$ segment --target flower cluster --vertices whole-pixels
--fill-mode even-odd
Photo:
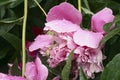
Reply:
[[[82,29],[80,26],[81,20],[82,22],[82,17],[81,13],[70,4],[66,2],[64,2],[59,5],[52,7],[48,13],[46,20],[47,21],[45,24],[44,31],[46,31],[50,34],[39,35],[35,38],[34,42],[30,45],[29,50],[31,52],[39,49],[40,54],[41,54],[44,56],[49,56],[48,62],[50,67],[54,68],[55,67],[59,65],[60,65],[60,63],[67,60],[69,54],[73,49],[74,51],[74,56],[73,60],[74,60],[76,64],[71,66],[73,66],[73,67],[77,66],[77,69],[76,67],[75,71],[78,70],[79,66],[81,65],[85,73],[88,78],[92,77],[93,79],[94,75],[93,73],[102,71],[103,69],[102,60],[104,59],[104,55],[102,53],[101,48],[103,47],[99,46],[100,42],[106,33],[105,32],[103,29],[103,27],[105,24],[113,21],[114,17],[112,14],[112,10],[108,8],[107,7],[97,13],[92,16],[91,23],[91,29],[89,30]],[[78,75],[77,73],[75,76]],[[87,22],[86,23],[87,25]]]
[[[102,62],[105,57],[102,53],[101,48],[104,47],[99,45],[103,37],[107,34],[103,29],[103,27],[106,23],[113,22],[114,18],[114,17],[112,14],[112,10],[106,7],[92,16],[91,21],[91,28],[90,30],[84,29],[80,27],[80,23],[82,22],[82,15],[75,7],[70,4],[66,2],[64,2],[59,5],[55,6],[54,7],[50,9],[46,18],[46,21],[44,29],[47,33],[45,34],[38,35],[34,40],[33,42],[27,44],[27,48],[29,52],[30,56],[33,56],[35,60],[34,62],[29,62],[26,64],[25,79],[21,78],[16,80],[26,80],[24,79],[31,80],[46,80],[48,75],[48,69],[42,64],[40,59],[38,58],[36,53],[38,52],[43,56],[47,56],[49,65],[52,68],[54,68],[61,64],[61,62],[65,61],[67,60],[70,53],[70,52],[74,50],[74,55],[73,57],[71,70],[70,74],[74,74],[74,77],[72,77],[72,80],[76,80],[78,78],[79,72],[79,68],[81,65],[85,74],[88,78],[94,78],[94,74],[103,70],[103,67]],[[0,74],[0,78],[6,78],[3,80],[9,80],[7,79],[9,76],[9,79],[14,80],[10,78],[12,76],[3,75],[5,74]],[[59,74],[58,76],[53,79],[54,80],[59,80],[60,78]],[[114,25],[110,27],[110,29],[114,27]]]

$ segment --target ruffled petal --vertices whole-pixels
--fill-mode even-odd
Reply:
[[[104,36],[100,33],[95,33],[90,31],[84,30],[78,30],[78,31],[74,33],[73,38],[75,43],[81,46],[86,46],[92,48],[97,48],[98,47],[100,42],[103,37]]]
[[[92,16],[91,23],[91,29],[96,32],[100,32],[104,33],[103,26],[107,23],[112,22],[114,19],[114,15],[112,14],[112,10],[111,9],[106,7],[107,8],[105,8],[98,12],[94,15]]]
[[[49,10],[48,15],[46,19],[47,22],[54,20],[61,20],[65,19],[74,23],[74,24],[78,24],[79,25],[81,23],[82,17],[81,13],[72,5],[66,2],[65,2],[61,3],[61,4],[54,7],[50,9],[50,12]]]
[[[49,47],[50,45],[53,41],[52,36],[50,35],[38,35],[35,39],[35,41],[30,45],[29,50],[29,51],[33,51],[39,49],[43,49],[45,47]]]
[[[72,32],[76,31],[81,28],[77,25],[75,24],[74,24],[69,21],[65,20],[55,20],[50,22],[49,22],[45,24],[47,26],[43,29],[46,30],[51,30],[59,33]]]

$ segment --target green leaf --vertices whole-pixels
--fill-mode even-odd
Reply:
[[[1,7],[0,8],[0,19],[2,19],[4,17],[5,13],[5,7],[3,6]]]
[[[0,24],[0,36],[8,32],[13,28],[15,24]]]
[[[106,33],[110,32],[110,28],[113,24],[113,22],[105,24],[103,28],[105,32],[108,32]]]
[[[86,14],[94,15],[94,13],[87,9],[83,7],[82,8],[82,9],[85,13]]]
[[[10,8],[13,8],[17,6],[23,2],[23,0],[14,0],[14,2],[13,2],[6,7]]]
[[[101,80],[120,80],[120,52],[119,54],[115,56],[112,60],[112,61],[109,62],[105,68],[101,76]]]
[[[79,80],[87,80],[87,79],[81,66],[80,65],[80,69],[79,78],[80,76]]]
[[[4,58],[5,56],[9,50],[9,48],[8,47],[4,47],[0,49],[0,59]]]
[[[16,0],[0,0],[0,6],[1,6],[14,2]]]
[[[100,45],[102,45],[111,38],[120,32],[120,27],[114,29],[106,35],[105,36],[102,40]]]
[[[114,23],[120,22],[120,15],[116,15],[114,21]]]
[[[62,80],[69,80],[69,76],[71,65],[72,60],[73,56],[73,52],[75,51],[73,51],[69,54],[68,59],[65,66],[64,67],[62,71],[61,77],[62,75]]]
[[[21,50],[21,40],[16,36],[10,33],[7,33],[1,36],[12,45],[17,51]]]

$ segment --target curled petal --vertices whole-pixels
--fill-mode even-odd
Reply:
[[[94,15],[92,16],[91,25],[91,29],[96,32],[100,32],[104,33],[103,27],[106,23],[113,22],[114,18],[114,15],[112,14],[112,10],[106,7],[107,8],[105,8]]]
[[[77,25],[75,24],[74,24],[69,21],[65,20],[55,20],[50,22],[49,22],[45,24],[47,26],[43,29],[46,30],[51,30],[59,33],[72,32],[76,31],[81,28]]]
[[[53,40],[52,41],[52,36],[50,35],[38,35],[35,39],[35,41],[30,45],[29,50],[29,51],[33,51],[39,49],[43,49],[45,47],[49,47]]]
[[[82,30],[78,30],[78,31],[74,33],[73,38],[75,43],[81,46],[86,46],[92,48],[97,48],[98,47],[100,42],[103,37],[104,36],[100,33],[95,33],[90,31]]]
[[[61,20],[65,19],[74,23],[74,24],[78,24],[79,25],[81,23],[82,17],[81,13],[76,9],[75,8],[74,6],[66,2],[62,3],[61,4],[54,7],[50,9],[50,12],[49,10],[48,15],[46,19],[47,22],[54,20]]]

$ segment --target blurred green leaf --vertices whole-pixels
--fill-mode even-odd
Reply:
[[[15,1],[16,0],[0,0],[0,6],[2,6]]]
[[[0,24],[0,36],[8,32],[13,28],[15,24]]]
[[[113,24],[113,22],[105,24],[103,28],[105,32],[108,32],[106,33],[110,32],[110,28]]]
[[[9,50],[9,48],[7,47],[1,47],[3,48],[0,47],[1,48],[0,51],[0,59],[4,58],[7,53]]]
[[[4,17],[5,13],[5,7],[3,6],[1,7],[0,8],[0,19],[2,19]]]
[[[105,36],[102,40],[101,42],[101,46],[102,45],[111,38],[120,32],[120,27],[114,29],[106,35]]]
[[[10,8],[13,8],[17,6],[23,2],[23,0],[13,0],[15,1],[11,3],[6,7]]]
[[[120,63],[120,54],[117,55],[112,59],[113,60],[109,62],[105,68],[101,76],[101,80],[120,80],[120,69],[119,71]]]
[[[17,51],[21,50],[21,40],[16,36],[10,33],[7,33],[1,36],[12,45]]]
[[[68,57],[68,59],[63,69],[61,74],[62,78],[62,80],[69,80],[69,76],[71,65],[72,60],[73,56],[73,52],[72,50]]]
[[[80,71],[79,76],[79,80],[87,80],[87,79],[81,66],[80,67]]]

